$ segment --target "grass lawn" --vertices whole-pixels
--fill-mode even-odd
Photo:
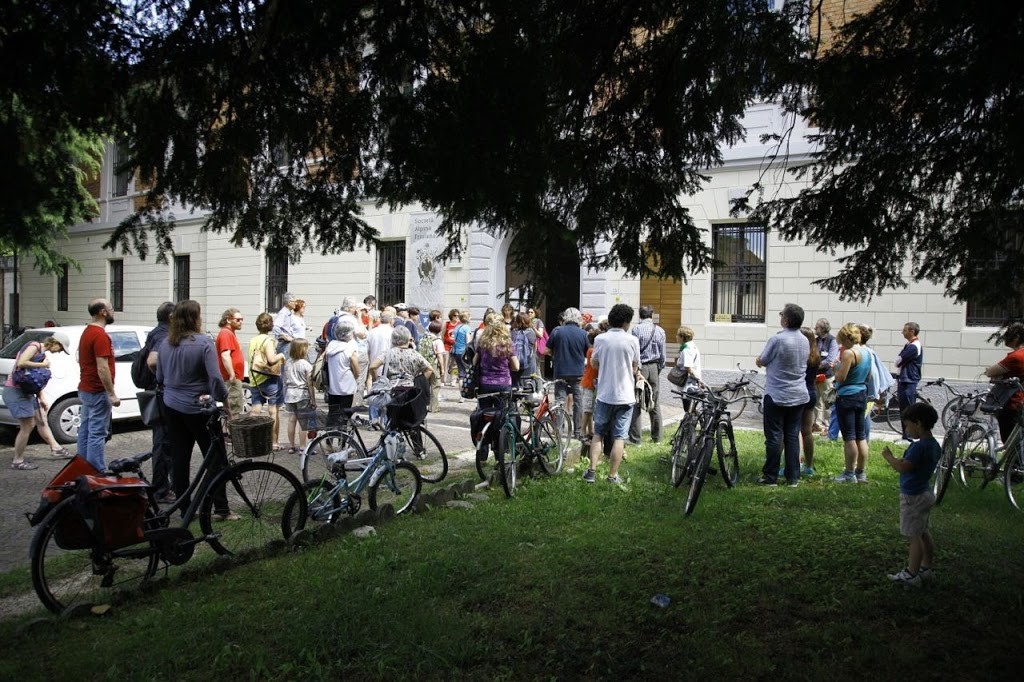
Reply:
[[[522,481],[516,499],[506,500],[497,489],[472,510],[443,509],[387,523],[369,540],[348,537],[195,581],[178,583],[100,616],[22,628],[28,617],[0,625],[5,644],[0,679],[296,680],[453,678],[585,678],[1018,679],[1024,658],[1024,516],[1009,506],[998,484],[982,491],[953,488],[931,517],[937,552],[935,579],[918,591],[893,586],[884,575],[905,565],[907,542],[899,535],[897,478],[873,448],[867,485],[833,483],[828,479],[841,469],[841,448],[819,441],[816,477],[795,488],[759,488],[750,483],[763,461],[763,437],[739,432],[743,483],[729,491],[719,478],[709,481],[691,518],[682,516],[683,492],[668,485],[667,445],[632,449],[623,470],[628,482],[621,488],[603,482],[584,484],[577,473]],[[672,598],[666,609],[650,604],[656,593]]]

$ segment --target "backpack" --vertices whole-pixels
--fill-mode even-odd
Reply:
[[[326,391],[329,384],[329,368],[326,361],[326,347],[317,354],[313,363],[311,372],[313,388],[317,391]]]
[[[12,383],[23,392],[27,394],[36,394],[40,393],[49,381],[51,377],[51,369],[44,367],[34,367],[32,368],[18,368],[14,370],[12,378]],[[32,358],[32,362],[41,362],[45,359],[45,355],[40,347],[38,351]]]
[[[156,376],[152,370],[148,366],[147,360],[152,348],[147,337],[147,342],[140,351],[132,363],[130,372],[132,380],[138,389],[143,390],[155,390],[157,383]]]
[[[520,369],[524,371],[531,366],[533,357],[534,349],[531,347],[526,330],[519,330],[513,337],[513,345],[520,364]]]
[[[434,334],[428,332],[420,338],[418,346],[418,351],[428,362],[433,370],[436,371],[438,367],[438,359],[433,347],[433,343],[438,337]]]
[[[546,328],[544,328],[543,333],[539,336],[537,340],[536,347],[538,355],[544,355],[546,351],[549,338],[549,335]]]

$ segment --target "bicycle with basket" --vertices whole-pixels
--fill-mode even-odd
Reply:
[[[104,603],[117,593],[136,588],[158,573],[190,561],[199,545],[207,544],[220,555],[250,556],[273,540],[287,539],[291,533],[304,527],[306,512],[304,501],[290,510],[295,519],[284,518],[286,501],[302,488],[297,478],[281,465],[252,458],[271,454],[271,418],[247,416],[227,423],[232,433],[232,453],[224,452],[222,414],[217,406],[206,400],[202,405],[211,442],[186,492],[172,504],[161,508],[142,470],[142,464],[153,456],[148,452],[110,462],[104,472],[98,471],[82,457],[74,457],[43,490],[40,506],[35,513],[26,515],[36,528],[29,548],[33,586],[42,603],[56,614],[82,604]],[[190,526],[198,520],[199,535]]]

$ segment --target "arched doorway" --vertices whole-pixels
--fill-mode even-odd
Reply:
[[[510,245],[505,265],[505,300],[521,311],[532,305],[549,330],[557,325],[559,314],[567,307],[580,307],[581,264],[579,252],[575,245],[566,245],[561,248],[540,248],[518,235]],[[535,269],[533,273],[526,272],[516,265],[527,261]],[[528,284],[532,274],[533,282]]]

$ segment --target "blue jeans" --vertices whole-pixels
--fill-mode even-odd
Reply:
[[[776,405],[769,395],[765,394],[763,401],[764,412],[763,419],[765,440],[766,458],[762,473],[767,480],[776,481],[783,452],[785,453],[785,476],[788,481],[798,481],[800,477],[799,468],[801,422],[806,404],[784,406]]]
[[[102,472],[105,468],[105,446],[108,426],[111,416],[111,405],[108,397],[105,392],[94,393],[79,391],[78,396],[81,403],[80,414],[80,422],[77,441],[78,454],[84,458],[98,470]]]
[[[837,440],[840,433],[837,411],[834,408],[831,413],[828,430],[828,438],[833,441]],[[872,423],[871,422],[870,413],[866,413],[864,419],[864,431],[866,440],[870,440],[871,428]]]

